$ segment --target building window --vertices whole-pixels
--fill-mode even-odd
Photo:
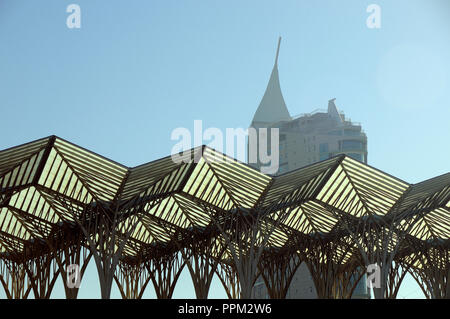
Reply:
[[[334,131],[330,131],[329,130],[328,135],[330,135],[342,136],[342,130],[335,130]]]
[[[319,146],[319,152],[322,153],[328,153],[329,151],[329,147],[328,143],[321,143]]]
[[[344,140],[340,143],[341,145],[341,149],[342,151],[357,150],[362,150],[363,148],[363,142],[358,140]]]
[[[359,136],[361,133],[360,129],[344,129],[344,135],[347,136]]]
[[[319,161],[321,161],[329,158],[329,144],[327,143],[322,143],[320,144],[319,145]]]

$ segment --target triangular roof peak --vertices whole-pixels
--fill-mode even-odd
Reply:
[[[252,122],[260,122],[271,123],[286,120],[290,120],[292,119],[287,108],[282,94],[279,80],[278,67],[278,59],[281,41],[281,37],[279,37],[275,60],[274,66],[265,92],[263,97],[255,114]]]

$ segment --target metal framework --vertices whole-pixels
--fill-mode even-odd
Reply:
[[[381,266],[381,287],[373,290],[376,298],[395,298],[405,273],[411,273],[428,298],[450,298],[450,173],[416,184],[410,184],[343,155],[338,156],[276,177],[267,175],[205,146],[195,148],[179,155],[176,161],[169,156],[131,169],[55,136],[45,138],[0,151],[0,281],[8,298],[29,298],[32,291],[35,298],[49,298],[57,278],[62,277],[67,298],[77,298],[78,289],[67,286],[70,265],[79,264],[82,276],[90,260],[94,259],[99,276],[102,298],[110,298],[112,283],[116,282],[123,298],[141,298],[149,283],[153,284],[158,298],[171,298],[181,271],[187,267],[192,278],[197,298],[207,298],[213,276],[217,275],[230,298],[251,298],[251,291],[256,279],[262,276],[271,298],[285,298],[294,273],[302,262],[308,266],[320,298],[350,298],[357,282],[370,263]]]

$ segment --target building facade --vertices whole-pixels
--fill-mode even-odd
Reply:
[[[278,44],[274,66],[265,92],[251,123],[250,127],[257,130],[279,128],[278,159],[279,166],[276,175],[280,175],[288,172],[329,158],[341,154],[345,154],[357,160],[367,164],[367,137],[360,124],[353,122],[345,117],[344,113],[338,110],[334,98],[328,101],[328,110],[318,110],[292,117],[288,110],[281,91],[278,70],[278,59],[281,37]],[[303,299],[318,298],[312,278],[306,265],[302,263],[298,269],[292,281],[286,297]],[[269,298],[264,282],[260,276],[255,284],[254,297],[260,299]],[[353,298],[369,298],[370,294],[367,289],[365,277],[363,277],[354,292]],[[263,164],[259,160],[252,165],[259,170]],[[272,153],[270,138],[268,138],[267,145],[268,152]],[[256,150],[260,148],[260,140],[258,134]]]

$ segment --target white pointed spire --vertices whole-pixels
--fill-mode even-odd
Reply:
[[[281,35],[278,40],[278,44],[276,54],[274,66],[277,66],[278,62],[279,51],[280,49],[281,39]]]
[[[286,120],[291,120],[291,117],[285,103],[281,90],[279,81],[278,68],[278,61],[281,39],[279,36],[274,66],[265,92],[263,97],[255,114],[252,122],[262,122],[269,123],[281,121]]]

